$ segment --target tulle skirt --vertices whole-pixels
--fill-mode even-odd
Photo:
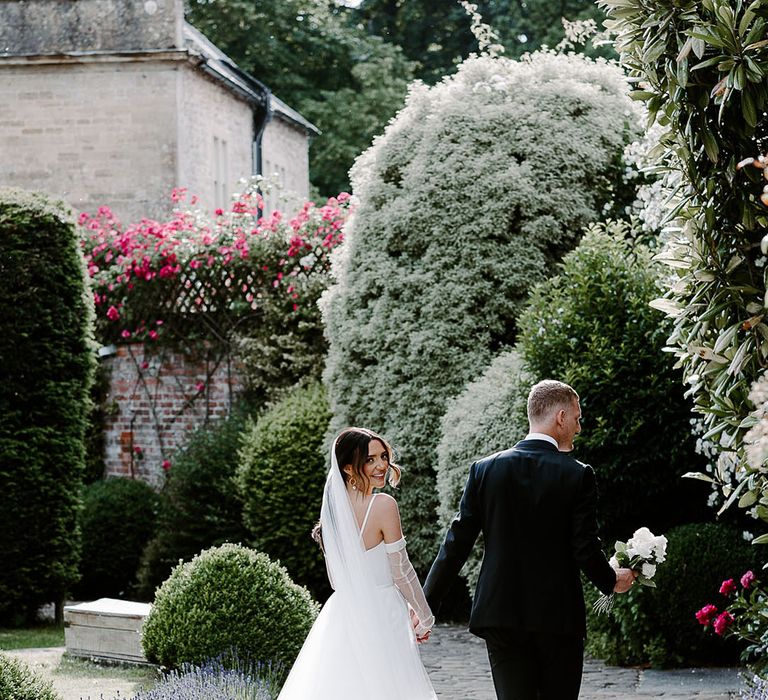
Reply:
[[[422,664],[411,625],[407,605],[395,587],[391,585],[377,588],[370,595],[377,597],[374,603],[378,612],[377,629],[368,629],[360,625],[360,620],[368,618],[358,615],[339,593],[332,594],[319,614],[277,700],[438,700]]]

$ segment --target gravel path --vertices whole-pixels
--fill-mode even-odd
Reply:
[[[601,662],[589,659],[585,663],[584,677],[580,700],[650,700],[657,697],[666,700],[732,700],[738,697],[742,683],[738,669],[685,669],[657,671],[607,666]],[[422,657],[440,700],[495,700],[484,643],[461,627],[438,624],[428,644],[420,647]],[[108,700],[129,698],[147,682],[150,672],[138,670],[129,672],[113,667],[97,666],[62,660],[64,648],[9,651],[5,653],[23,660],[52,682],[63,700]]]

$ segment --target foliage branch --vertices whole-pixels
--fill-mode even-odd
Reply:
[[[704,415],[707,439],[715,442],[720,453],[717,470],[696,477],[718,484],[725,497],[724,509],[735,502],[768,522],[768,466],[751,466],[744,457],[744,435],[756,423],[748,398],[750,387],[768,364],[768,336],[765,255],[759,248],[768,226],[768,212],[760,199],[762,174],[752,167],[737,169],[740,162],[767,149],[768,68],[767,1],[685,0],[599,0],[610,16],[605,25],[616,34],[616,48],[638,89],[631,96],[646,103],[650,117],[665,129],[654,155],[680,174],[680,190],[668,216],[670,241],[659,259],[673,270],[666,295],[652,304],[675,320],[667,349],[675,354],[697,411]],[[755,541],[768,541],[766,534]]]

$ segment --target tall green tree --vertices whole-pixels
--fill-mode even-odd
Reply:
[[[348,170],[357,155],[366,149],[403,104],[408,84],[412,79],[414,67],[399,48],[367,33],[362,26],[354,24],[355,14],[327,0],[191,0],[188,9],[188,19],[244,69],[269,86],[276,95],[299,111],[319,128],[322,134],[314,139],[310,149],[310,178],[319,195],[330,196],[349,188]]]
[[[401,47],[407,59],[418,62],[417,77],[432,85],[446,74],[453,73],[457,65],[472,52],[478,52],[477,43],[470,29],[470,18],[458,1],[434,0],[364,0],[356,11],[369,32]],[[604,15],[592,0],[473,0],[484,20],[498,32],[508,57],[515,58],[544,46],[555,47],[564,37],[562,17],[571,21],[592,18],[601,26]]]

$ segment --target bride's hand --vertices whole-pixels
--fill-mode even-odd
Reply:
[[[427,631],[420,635],[417,630],[418,630],[421,624],[419,617],[413,609],[409,607],[409,609],[412,627],[415,635],[417,644],[422,644],[426,642],[429,638],[431,634],[431,630],[427,630]]]

